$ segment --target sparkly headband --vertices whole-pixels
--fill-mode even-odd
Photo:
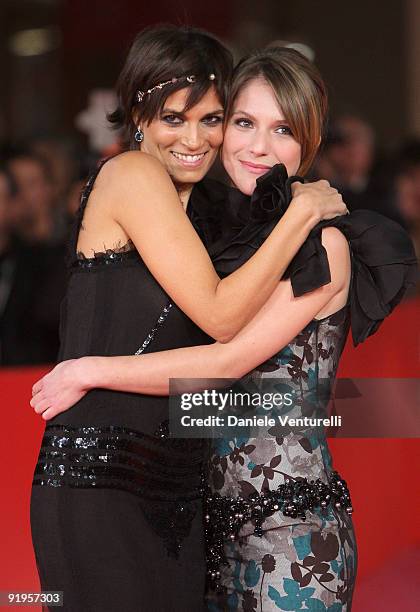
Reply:
[[[155,86],[145,91],[138,90],[136,93],[137,99],[138,102],[142,102],[143,99],[146,94],[149,95],[156,90],[161,89],[165,86],[169,84],[174,84],[185,79],[190,84],[196,81],[196,75],[187,75],[189,76],[174,77],[168,81],[162,82]],[[214,73],[210,73],[208,78],[211,81],[215,80],[216,77]]]

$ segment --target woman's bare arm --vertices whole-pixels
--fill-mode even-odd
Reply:
[[[225,279],[220,280],[204,247],[184,212],[174,187],[167,173],[156,159],[140,152],[130,152],[110,160],[102,169],[95,184],[97,195],[126,233],[131,238],[147,266],[158,282],[187,316],[212,337],[222,342],[228,341],[255,315],[274,290],[288,265],[319,218],[319,208],[310,205],[307,193],[297,187],[294,200],[280,222],[255,255],[240,268]],[[335,201],[333,216],[345,211],[336,190],[326,189],[323,198]]]
[[[228,343],[176,349],[137,356],[109,357],[87,357],[61,363],[49,374],[35,384],[33,389],[34,397],[31,403],[37,413],[43,413],[43,418],[48,419],[71,406],[91,388],[101,388],[155,395],[168,395],[170,378],[239,378],[286,346],[317,314],[328,308],[328,312],[334,312],[344,305],[347,297],[350,274],[350,259],[347,241],[337,228],[325,228],[322,233],[322,240],[329,258],[332,282],[299,298],[293,296],[290,281],[281,281],[273,294],[251,322]]]

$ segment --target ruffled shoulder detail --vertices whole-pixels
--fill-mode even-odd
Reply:
[[[284,164],[278,164],[257,180],[257,187],[251,197],[245,195],[235,188],[225,188],[225,197],[220,221],[221,231],[217,240],[206,247],[220,276],[224,277],[239,267],[252,256],[269,235],[281,217],[287,209],[292,197],[291,184],[296,181],[304,182],[302,178],[296,176],[288,177]]]
[[[330,270],[326,251],[321,242],[322,228],[330,226],[337,227],[346,237],[349,243],[352,260],[352,277],[349,296],[353,342],[355,346],[377,331],[384,318],[389,315],[402,298],[410,285],[415,284],[417,273],[417,261],[412,243],[406,231],[397,223],[378,213],[367,210],[358,210],[349,214],[319,223],[312,231],[288,267],[284,278],[290,278],[295,298],[331,282]],[[292,198],[291,185],[294,181],[304,181],[299,177],[288,177],[285,166],[280,163],[259,179],[252,198],[248,198],[235,190],[230,190],[223,215],[229,210],[229,222],[235,231],[222,231],[216,241],[206,247],[220,276],[227,276],[248,260],[267,238],[288,207]]]
[[[418,274],[417,261],[412,241],[406,231],[396,222],[376,212],[368,210],[357,210],[351,213],[320,224],[321,228],[327,225],[337,227],[346,237],[349,243],[352,261],[352,278],[350,290],[350,305],[352,337],[355,346],[377,331],[383,321],[401,301],[408,288],[416,283]],[[291,269],[292,286],[296,270]]]

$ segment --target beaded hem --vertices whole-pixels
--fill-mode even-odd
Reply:
[[[234,541],[238,538],[240,530],[249,520],[254,526],[254,536],[263,537],[263,525],[267,517],[271,516],[279,511],[288,517],[306,520],[306,512],[318,508],[325,509],[330,506],[339,509],[343,508],[349,515],[353,511],[347,483],[339,476],[338,472],[334,471],[330,475],[330,481],[327,485],[319,479],[308,481],[307,478],[288,479],[275,490],[259,494],[254,492],[247,498],[222,496],[218,493],[207,492],[204,499],[204,517],[206,548],[207,575],[211,587],[217,589],[221,577],[220,566],[228,564],[224,548],[225,541]]]

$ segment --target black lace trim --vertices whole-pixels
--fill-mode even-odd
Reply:
[[[91,259],[98,259],[103,257],[107,257],[111,255],[115,255],[128,252],[135,250],[135,246],[132,240],[128,238],[128,241],[122,246],[120,240],[115,246],[111,248],[106,248],[104,245],[104,251],[94,251],[93,257],[89,258],[83,253],[79,251],[77,253],[77,258],[82,260]]]
[[[106,249],[102,252],[94,252],[93,257],[88,257],[81,252],[77,252],[77,258],[72,262],[71,267],[81,269],[95,269],[116,264],[118,263],[142,260],[132,241],[130,239],[124,246],[117,246],[111,249]]]
[[[140,504],[143,512],[156,534],[163,539],[167,553],[169,557],[178,558],[182,543],[189,534],[191,530],[192,523],[197,513],[199,502],[182,503],[166,504],[164,507],[159,503],[141,500]]]

